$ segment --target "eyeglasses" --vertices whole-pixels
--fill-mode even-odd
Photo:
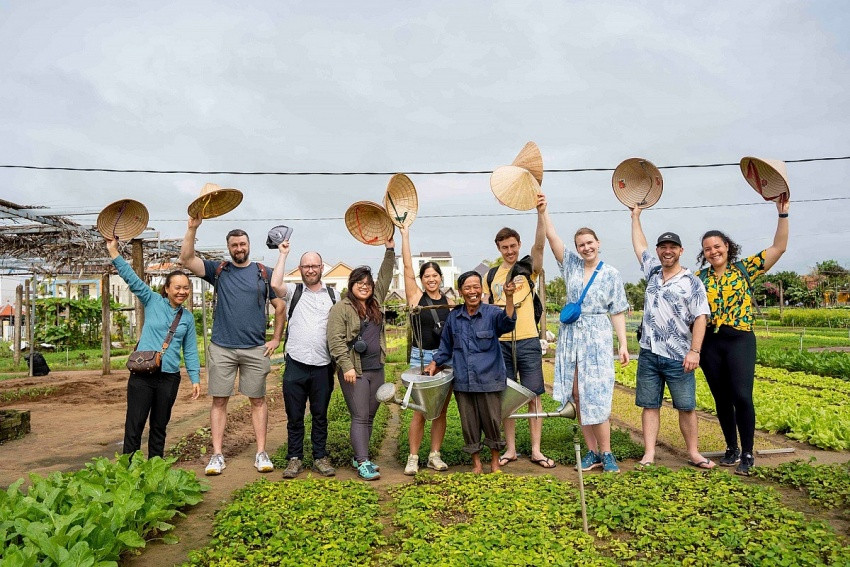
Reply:
[[[358,281],[360,282],[356,282],[352,285],[357,286],[358,286],[362,288],[369,288],[373,287],[373,284],[367,281]]]
[[[300,265],[299,267],[304,270],[318,270],[323,267],[320,265],[312,264],[314,265]]]

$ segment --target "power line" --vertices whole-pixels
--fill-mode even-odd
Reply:
[[[0,168],[51,171],[93,172],[125,173],[168,174],[208,175],[245,175],[262,176],[266,175],[283,176],[385,176],[400,173],[399,171],[383,172],[368,171],[364,172],[352,171],[344,172],[274,171],[211,171],[189,170],[127,169],[105,168],[86,168],[8,164],[0,164]],[[411,175],[466,175],[491,174],[492,170],[458,170],[456,171],[413,171],[401,172]],[[658,166],[661,169],[706,168],[740,166],[738,161],[728,163],[692,164]],[[571,169],[544,169],[545,173],[605,172],[613,172],[616,168],[573,168]],[[841,156],[837,157],[823,157],[782,160],[786,163],[798,163],[824,161],[849,160],[850,156]]]
[[[203,222],[220,221],[232,222],[253,221],[273,222],[284,221],[329,221],[344,220],[343,215],[333,217],[301,217],[249,218],[219,218],[207,219]],[[433,215],[417,215],[416,219],[437,218],[501,217],[510,216],[537,215],[535,210],[516,212],[476,213],[439,214]],[[761,202],[703,205],[690,205],[663,207],[653,207],[653,210],[676,210],[717,208],[751,206],[770,204],[762,200]],[[617,208],[615,209],[594,209],[563,211],[548,211],[551,215],[623,212],[629,210],[625,208]],[[850,197],[834,197],[830,198],[794,200],[794,204],[830,201],[843,201],[850,200]],[[187,218],[176,218],[174,219],[150,219],[156,222],[185,222]],[[91,215],[94,213],[77,213],[81,215]]]

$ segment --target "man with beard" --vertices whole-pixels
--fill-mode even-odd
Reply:
[[[329,352],[326,335],[328,314],[336,299],[334,290],[322,284],[323,260],[317,252],[307,252],[302,255],[299,266],[302,284],[284,283],[285,262],[290,250],[290,243],[287,239],[277,246],[280,254],[271,279],[271,288],[288,306],[288,323],[285,342],[285,368],[283,376],[283,394],[287,417],[287,466],[283,472],[283,478],[295,478],[303,469],[305,404],[309,401],[312,424],[311,434],[313,469],[323,476],[333,476],[335,472],[326,449],[328,421],[327,412],[333,388],[334,365]]]
[[[246,232],[239,229],[231,230],[226,236],[227,247],[232,261],[226,262],[203,260],[195,255],[194,243],[202,218],[190,218],[181,248],[179,263],[214,286],[214,321],[212,337],[206,355],[208,374],[208,392],[213,398],[210,416],[213,454],[205,470],[205,475],[219,475],[226,466],[222,450],[223,438],[226,422],[228,401],[233,392],[237,371],[239,375],[239,391],[250,399],[252,421],[257,443],[255,466],[259,472],[271,472],[274,468],[265,449],[268,415],[268,409],[265,397],[267,376],[270,371],[270,357],[279,345],[285,319],[285,304],[268,288],[272,269],[250,261],[250,242]],[[266,302],[271,301],[275,311],[274,333],[272,340],[266,342],[267,313]]]
[[[679,235],[667,231],[657,238],[656,250],[657,258],[651,255],[640,221],[641,208],[631,209],[631,232],[633,247],[647,282],[643,318],[639,333],[640,354],[638,360],[636,391],[636,405],[642,408],[642,424],[645,453],[636,467],[643,468],[654,465],[655,447],[660,424],[660,414],[665,382],[669,389],[674,408],[678,410],[680,429],[684,438],[691,465],[701,469],[712,469],[716,464],[698,453],[698,428],[697,424],[694,371],[699,363],[700,351],[705,332],[707,316],[710,312],[705,289],[700,279],[680,265],[680,258],[684,251]]]
[[[463,450],[471,455],[474,473],[482,473],[482,465],[479,454],[485,444],[491,450],[491,469],[494,473],[500,469],[499,453],[505,445],[501,438],[500,426],[501,412],[501,393],[506,387],[506,369],[499,342],[500,335],[511,332],[516,324],[513,296],[517,287],[513,281],[506,283],[503,289],[506,302],[504,308],[482,303],[482,283],[480,274],[474,271],[468,271],[458,277],[458,287],[465,303],[452,309],[446,321],[441,337],[439,349],[425,370],[428,375],[436,374],[437,368],[451,361],[454,373],[453,388],[460,416],[462,432],[465,443]],[[480,439],[483,430],[484,442]]]

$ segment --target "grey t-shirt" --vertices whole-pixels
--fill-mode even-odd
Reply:
[[[264,345],[267,325],[266,308],[267,287],[257,263],[251,262],[248,266],[240,268],[228,263],[220,273],[217,284],[213,330],[211,341],[217,345],[227,348],[251,348]],[[220,262],[203,259],[205,271],[203,279],[216,286],[215,274]],[[276,297],[273,291],[268,288],[269,300]],[[265,267],[270,281],[273,269]]]

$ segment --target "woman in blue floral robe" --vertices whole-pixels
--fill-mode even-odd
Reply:
[[[557,234],[546,210],[545,195],[540,195],[538,201],[538,235],[543,231],[557,260],[567,288],[567,302],[577,302],[594,271],[598,271],[581,304],[581,315],[575,322],[561,325],[557,343],[553,397],[562,403],[572,401],[576,404],[578,417],[588,449],[580,464],[585,471],[600,467],[607,472],[619,472],[616,460],[610,450],[610,417],[614,383],[612,323],[619,342],[618,355],[623,366],[629,362],[626,339],[625,315],[628,305],[622,280],[616,269],[599,260],[599,241],[594,231],[588,228],[580,228],[575,235],[576,253],[566,249],[565,244]]]

